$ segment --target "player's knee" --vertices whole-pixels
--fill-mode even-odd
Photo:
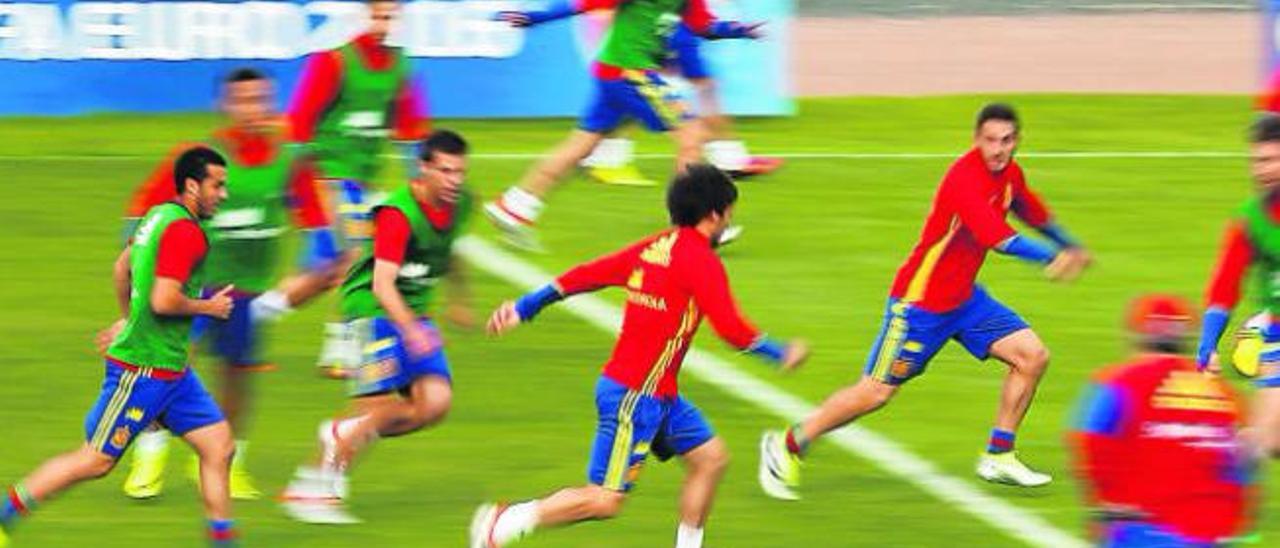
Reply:
[[[621,512],[627,496],[621,492],[603,488],[598,488],[593,490],[594,494],[590,502],[590,511],[595,519],[607,519],[615,517]]]
[[[862,381],[864,391],[870,400],[872,409],[878,409],[889,403],[897,393],[898,386],[868,377],[864,377]]]
[[[443,421],[446,417],[451,407],[450,402],[446,399],[445,401],[423,402],[415,406],[414,411],[414,419],[417,428],[423,428]]]
[[[705,462],[701,464],[700,468],[707,474],[718,476],[722,475],[729,465],[731,459],[728,451],[725,447],[723,443],[715,444],[713,451],[708,454]]]
[[[1041,375],[1047,368],[1050,358],[1050,352],[1045,346],[1040,345],[1022,353],[1018,365],[1021,369],[1037,376]]]
[[[84,477],[91,479],[98,479],[106,476],[114,469],[117,459],[105,454],[95,451],[87,452],[81,464]]]

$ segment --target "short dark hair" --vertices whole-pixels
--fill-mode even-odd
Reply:
[[[267,73],[254,67],[244,66],[234,69],[228,73],[224,79],[224,84],[228,84],[249,81],[263,80],[268,79]]]
[[[453,131],[445,129],[435,131],[422,141],[420,149],[420,159],[425,162],[432,161],[436,152],[454,155],[463,155],[467,154],[469,146],[466,140],[459,134]]]
[[[221,154],[206,146],[197,146],[184,151],[176,160],[174,166],[174,182],[176,191],[180,196],[184,191],[186,179],[193,179],[197,181],[203,181],[208,175],[208,165],[227,166],[226,160]]]
[[[699,163],[690,165],[672,179],[667,192],[667,206],[671,222],[678,226],[694,226],[711,213],[723,213],[737,201],[738,191],[730,176],[710,164]]]
[[[1006,103],[989,103],[981,108],[977,116],[975,126],[975,131],[979,130],[987,121],[996,120],[1011,122],[1016,130],[1020,129],[1020,122],[1016,112],[1012,106]]]
[[[1280,142],[1280,116],[1270,113],[1266,113],[1259,116],[1252,125],[1250,129],[1249,137],[1251,143],[1274,142]]]

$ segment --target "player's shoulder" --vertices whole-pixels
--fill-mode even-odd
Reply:
[[[984,168],[981,157],[980,151],[975,147],[970,150],[953,161],[944,174],[943,181],[944,186],[970,183],[980,174]]]

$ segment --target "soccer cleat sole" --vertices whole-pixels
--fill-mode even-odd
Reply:
[[[499,548],[493,538],[493,531],[498,519],[506,505],[486,503],[479,506],[474,513],[469,528],[469,548]]]

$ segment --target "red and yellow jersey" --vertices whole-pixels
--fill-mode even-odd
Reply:
[[[1196,541],[1210,542],[1240,534],[1246,527],[1250,485],[1246,451],[1237,438],[1244,412],[1242,401],[1222,379],[1200,373],[1193,361],[1175,355],[1148,355],[1097,373],[1068,440],[1076,452],[1075,468],[1085,487],[1091,506],[1136,510],[1144,521],[1155,523]]]
[[[631,389],[662,397],[674,397],[677,393],[677,376],[686,352],[704,316],[708,318],[718,335],[735,348],[746,349],[760,336],[760,331],[742,316],[730,291],[726,271],[707,237],[692,228],[676,228],[648,237],[617,252],[578,266],[561,275],[554,284],[563,296],[609,287],[625,287],[627,295],[621,332],[612,354],[602,370],[605,376]]]
[[[1002,172],[994,174],[987,169],[979,150],[975,148],[958,159],[948,170],[938,189],[918,242],[896,275],[891,290],[892,297],[932,312],[945,312],[956,308],[970,296],[975,279],[989,249],[1016,234],[1005,218],[1010,211],[1032,227],[1041,227],[1048,223],[1050,215],[1045,205],[1027,186],[1020,166],[1013,159]]]

